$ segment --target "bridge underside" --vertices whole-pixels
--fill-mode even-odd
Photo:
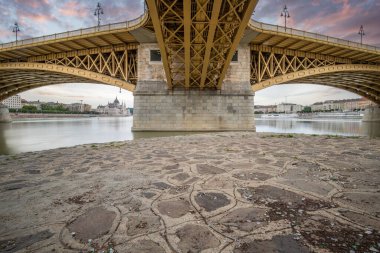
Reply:
[[[164,0],[147,0],[149,11],[161,54],[163,66],[165,71],[168,89],[221,89],[224,78],[228,68],[243,35],[258,0],[217,0],[213,1],[209,0],[176,0],[172,1]]]
[[[302,51],[286,50],[278,48],[272,48],[261,46],[251,45],[251,71],[250,81],[255,92],[273,85],[297,83],[305,83],[325,85],[343,89],[360,95],[380,105],[380,65],[370,62],[361,62],[353,59],[328,56],[321,54],[306,53]]]
[[[327,85],[353,92],[380,104],[380,49],[317,34],[257,22],[250,19],[258,0],[146,0],[148,10],[139,18],[132,21],[85,29],[12,43],[0,46],[0,100],[30,89],[52,84],[65,83],[99,83],[117,86],[134,92],[135,99],[134,114],[134,130],[202,131],[223,130],[254,130],[253,107],[254,92],[275,85],[293,83],[307,83]]]
[[[68,83],[91,83],[104,84],[116,86],[130,91],[134,91],[135,85],[124,80],[100,73],[82,69],[61,65],[57,65],[42,63],[5,63],[0,65],[0,100],[2,100],[13,95],[32,89],[48,85]]]
[[[70,74],[56,73],[49,71],[27,70],[0,70],[0,100],[4,99],[10,96],[32,89],[49,85],[57,84],[72,83],[102,83],[90,79],[71,75]]]
[[[324,85],[341,89],[357,94],[370,100],[380,105],[380,72],[338,72],[336,73],[328,73],[295,79],[291,81],[285,82],[282,84],[295,84],[299,83],[314,84]]]
[[[324,67],[320,67],[292,72],[285,74],[275,76],[253,84],[253,90],[258,91],[275,85],[288,84],[312,84],[323,85],[337,88],[357,94],[370,100],[375,103],[380,104],[380,66],[356,65],[331,65]]]

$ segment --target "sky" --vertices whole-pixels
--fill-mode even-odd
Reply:
[[[365,34],[363,43],[380,47],[380,0],[260,0],[255,10],[254,19],[270,24],[283,25],[285,21],[279,16],[286,3],[290,14],[287,24],[289,27],[336,37],[353,41],[361,41],[358,33],[360,25],[364,26]],[[20,26],[19,39],[23,39],[73,30],[97,25],[97,19],[94,13],[98,0],[0,0],[0,44],[14,40],[13,25],[17,20]],[[73,103],[82,100],[94,107],[114,100],[116,96],[128,106],[133,106],[133,94],[125,90],[120,91],[118,87],[92,84],[60,84],[35,89],[22,93],[21,97],[28,100],[55,101],[66,103]],[[358,98],[359,96],[349,92],[325,86],[301,84],[275,86],[256,92],[255,103],[265,105],[285,102],[289,102],[307,105],[315,102],[333,99]],[[105,24],[126,21],[137,17],[143,13],[143,0],[131,0],[105,1],[100,1],[104,10],[101,23]]]

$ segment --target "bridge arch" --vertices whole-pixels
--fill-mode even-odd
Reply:
[[[44,86],[65,83],[93,83],[110,85],[119,87],[127,90],[133,92],[135,88],[135,85],[129,82],[107,75],[83,69],[53,64],[30,62],[13,62],[9,63],[0,63],[0,100],[2,100],[16,94],[32,89]]]
[[[275,85],[304,83],[317,84],[335,87],[355,93],[368,99],[380,105],[380,65],[349,64],[341,64],[339,65],[332,65],[302,70],[277,76],[255,84],[251,87],[255,92]]]

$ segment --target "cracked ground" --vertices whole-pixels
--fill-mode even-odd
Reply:
[[[0,157],[0,252],[85,252],[96,251],[165,253],[170,252],[192,253],[197,252],[281,252],[285,253],[312,252],[380,252],[380,139],[295,135],[279,135],[233,132],[146,139],[104,144],[94,144]]]

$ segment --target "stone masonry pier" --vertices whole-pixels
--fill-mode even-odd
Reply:
[[[255,130],[254,121],[254,96],[251,90],[249,82],[241,83],[226,83],[222,91],[189,91],[179,90],[169,91],[165,82],[149,81],[138,82],[136,91],[134,93],[134,110],[133,131],[224,131]]]
[[[94,144],[0,157],[0,252],[88,252],[106,250],[123,253],[184,253],[191,252],[250,253],[261,252],[308,253],[378,252],[380,248],[380,139],[321,136],[257,134],[249,132],[224,132],[139,140],[104,144]]]
[[[250,49],[248,45],[242,45],[238,48],[236,61],[232,62],[228,70],[221,90],[185,90],[177,89],[169,90],[165,79],[165,75],[162,62],[158,61],[151,61],[151,50],[158,50],[158,45],[154,43],[145,43],[139,45],[138,52],[138,74],[139,76],[136,88],[134,92],[134,114],[133,131],[242,131],[255,131],[254,116],[254,93],[252,90],[250,82]]]

